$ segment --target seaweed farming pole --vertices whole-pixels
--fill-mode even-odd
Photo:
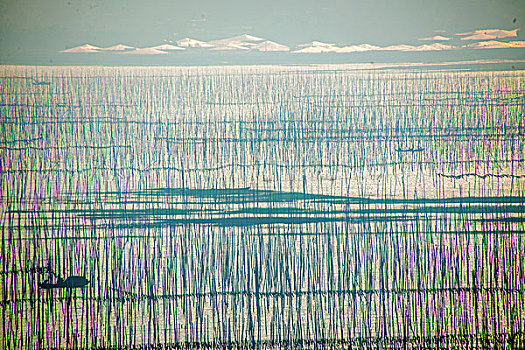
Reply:
[[[523,74],[518,72],[459,72],[326,69],[302,67],[104,68],[100,67],[17,68],[1,73],[16,76],[23,74],[49,85],[13,78],[2,80],[0,154],[2,243],[0,284],[4,347],[59,348],[243,347],[247,348],[426,347],[497,347],[504,343],[520,348],[524,342],[523,305],[525,288],[523,198],[525,183],[521,127]],[[58,287],[70,276],[84,276],[90,283],[70,294]]]

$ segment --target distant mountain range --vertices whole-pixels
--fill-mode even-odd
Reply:
[[[127,45],[119,44],[104,48],[87,44],[59,51],[63,53],[85,53],[112,52],[130,54],[165,54],[169,51],[180,51],[188,49],[206,49],[216,51],[247,51],[272,52],[285,52],[290,51],[289,47],[272,41],[246,34],[223,39],[210,41],[207,42],[190,38],[186,38],[170,42],[166,44],[143,48],[138,48]]]
[[[203,65],[246,64],[319,64],[391,62],[437,62],[497,60],[522,60],[525,41],[518,40],[518,29],[512,30],[487,29],[462,33],[450,34],[440,31],[438,35],[424,37],[408,43],[391,43],[387,46],[374,43],[341,43],[314,41],[293,45],[249,34],[245,34],[205,41],[194,38],[175,38],[158,44],[145,47],[131,43],[118,43],[107,47],[93,43],[88,43],[63,50],[57,55],[55,51],[48,56],[38,55],[40,60],[53,64],[61,64],[148,65]],[[511,69],[522,67],[522,63],[514,63],[509,65]]]
[[[374,51],[388,51],[411,52],[436,51],[458,50],[463,48],[478,49],[525,48],[525,41],[509,41],[493,40],[517,36],[518,29],[508,31],[496,29],[492,30],[479,30],[471,32],[454,34],[460,37],[455,40],[460,44],[448,44],[452,38],[439,35],[420,39],[426,41],[434,41],[434,43],[419,45],[402,44],[386,46],[383,47],[369,44],[343,45],[314,41],[298,45],[293,49],[286,45],[248,34],[244,34],[228,38],[207,41],[203,41],[191,38],[185,38],[173,41],[169,39],[166,43],[155,46],[138,48],[134,46],[118,44],[107,47],[101,47],[90,44],[85,44],[63,50],[58,52],[75,54],[84,53],[94,54],[99,53],[108,53],[132,55],[163,55],[176,52],[190,50],[208,51],[259,52],[289,52],[295,54],[352,53]],[[469,43],[463,43],[466,39]],[[441,43],[447,40],[447,44]]]

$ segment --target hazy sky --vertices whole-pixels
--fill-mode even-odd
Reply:
[[[225,1],[211,0],[158,1],[135,0],[0,0],[0,53],[3,58],[39,52],[53,52],[84,43],[90,43],[101,46],[122,43],[140,46],[159,44],[168,39],[179,39],[187,36],[207,40],[248,33],[292,46],[313,40],[317,40],[333,43],[352,44],[367,43],[379,45],[414,43],[420,38],[437,34],[435,30],[446,30],[446,35],[478,29],[514,29],[525,25],[525,1],[521,0],[419,0],[385,1],[373,0],[362,1],[318,0],[268,0],[264,1],[230,0]],[[520,31],[517,39],[522,40],[524,36]]]

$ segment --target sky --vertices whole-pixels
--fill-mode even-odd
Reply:
[[[514,30],[525,26],[525,1],[505,0],[432,0],[402,0],[398,1],[378,0],[358,1],[324,0],[268,0],[264,1],[238,0],[148,1],[138,0],[0,0],[0,63],[37,63],[44,60],[57,61],[64,56],[57,51],[88,43],[102,47],[122,43],[139,47],[157,45],[173,40],[189,37],[207,41],[247,33],[289,46],[293,49],[296,45],[315,40],[339,45],[368,44],[383,46],[402,44],[421,45],[420,38],[441,35],[458,39],[455,34],[484,29]],[[515,49],[511,56],[525,58],[524,49]],[[520,30],[515,40],[525,40],[525,36]]]

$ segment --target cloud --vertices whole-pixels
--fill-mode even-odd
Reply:
[[[442,43],[436,43],[432,44],[427,44],[418,46],[406,45],[407,44],[394,45],[382,48],[379,50],[386,51],[394,51],[413,52],[432,51],[436,51],[451,50],[456,48],[455,46],[440,44]]]
[[[507,42],[508,46],[514,48],[525,48],[525,41],[515,41],[511,42]]]
[[[243,50],[247,49],[250,47],[255,45],[259,42],[265,41],[264,39],[247,34],[237,36],[218,40],[209,41],[208,44],[213,45],[215,48],[212,50],[236,50],[234,49]]]
[[[168,44],[164,44],[152,47],[151,47],[152,49],[168,51],[178,51],[185,50],[185,48]]]
[[[181,51],[186,49],[199,48],[214,51],[233,51],[246,52],[250,51],[269,52],[290,52],[290,47],[265,39],[247,34],[243,34],[238,36],[206,42],[189,38],[181,39],[172,44],[167,43],[147,48],[136,48],[127,45],[119,44],[104,48],[98,47],[90,44],[86,44],[61,51],[65,53],[85,53],[114,52],[122,54],[141,55],[163,55],[171,51]],[[418,39],[426,41],[438,41],[433,43],[427,43],[420,45],[400,44],[383,47],[364,43],[356,45],[338,45],[330,43],[315,41],[298,45],[291,53],[304,54],[311,54],[334,53],[344,54],[375,51],[422,52],[440,51],[460,49],[486,49],[509,48],[525,48],[525,41],[511,41],[481,40],[461,46],[456,46],[445,44],[450,38],[437,35],[432,37]],[[491,37],[502,37],[517,36],[518,28],[510,31],[494,29],[455,34],[465,36],[462,40],[466,40],[470,37],[482,38]]]
[[[235,43],[257,42],[263,41],[265,39],[258,37],[257,37],[247,34],[243,34],[241,35],[232,37],[218,40],[210,41],[207,43],[214,44]]]
[[[59,52],[64,53],[98,53],[101,48],[89,44],[85,44],[83,45],[64,50],[59,51]]]
[[[479,33],[466,37],[460,39],[463,40],[483,40],[496,39],[497,37],[497,36],[485,34],[483,33]]]
[[[489,49],[512,48],[525,48],[525,41],[519,41],[505,42],[492,40],[490,41],[483,41],[470,44],[463,46],[468,48],[477,49]]]
[[[298,45],[301,49],[292,52],[295,53],[326,53],[330,52],[339,53],[348,53],[372,51],[395,51],[410,52],[433,51],[439,51],[455,49],[457,47],[438,43],[428,44],[417,46],[409,45],[405,44],[393,45],[385,47],[381,47],[368,44],[352,45],[351,46],[339,47],[332,44],[324,43],[315,41],[310,43]]]
[[[347,46],[339,48],[336,52],[341,53],[361,52],[381,50],[379,49],[382,49],[378,46],[376,46],[368,44],[361,44],[359,45],[355,45]]]
[[[142,55],[156,55],[167,54],[167,52],[163,51],[153,48],[138,48],[134,50],[121,52],[121,54],[125,54]]]
[[[190,20],[190,21],[195,23],[196,22],[207,22],[207,18],[206,15],[202,14],[199,18],[195,18]]]
[[[291,49],[289,47],[270,41],[265,41],[263,42],[252,46],[251,49],[263,52],[283,52],[288,51]]]
[[[438,35],[431,37],[421,38],[418,40],[425,41],[446,41],[451,40],[451,38]]]
[[[335,47],[307,47],[297,50],[296,50],[291,53],[322,53],[337,52],[339,48]]]
[[[303,48],[312,47],[332,47],[335,45],[333,44],[316,41],[313,41],[311,42],[297,45],[297,47]]]
[[[204,48],[210,48],[214,46],[203,41],[198,40],[189,38],[185,38],[183,39],[177,40],[176,42],[179,47]]]
[[[228,43],[223,45],[211,48],[210,49],[210,50],[215,51],[228,51],[239,50],[244,51],[249,50],[249,48],[241,45],[241,44],[232,43]]]
[[[311,41],[313,42],[297,45],[300,49],[292,52],[293,53],[321,53],[336,52],[342,48],[336,46],[333,44],[325,43],[317,41]]]
[[[385,51],[415,51],[415,46],[403,44],[398,44],[400,45],[393,45],[381,48],[380,50]]]
[[[431,44],[427,45],[428,44],[417,46],[415,47],[414,51],[440,51],[456,49],[457,47],[451,45],[447,45],[439,43],[433,43],[435,44]]]
[[[122,44],[118,44],[106,48],[102,48],[99,50],[108,51],[124,51],[134,49],[136,48],[134,47]]]
[[[237,36],[233,37],[224,39],[210,41],[206,43],[214,46],[209,50],[216,51],[235,51],[233,50],[245,51],[249,50],[265,52],[281,52],[288,51],[291,49],[284,45],[258,37],[247,34]]]
[[[509,37],[516,37],[517,33],[520,29],[518,28],[513,30],[507,31],[509,30],[492,29],[478,30],[471,32],[459,33],[455,34],[459,36],[465,36],[460,40],[482,40],[499,39]]]

